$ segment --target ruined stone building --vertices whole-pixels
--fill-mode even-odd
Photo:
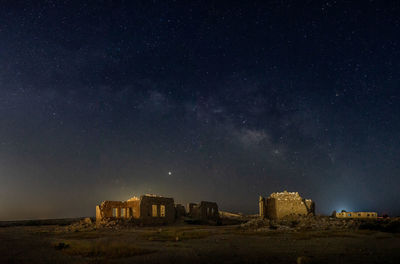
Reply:
[[[275,219],[279,219],[285,216],[290,215],[304,215],[315,214],[315,203],[309,199],[305,199],[300,196],[298,192],[289,192],[285,191],[283,192],[279,192],[273,193],[267,198],[260,196],[259,199],[259,213],[260,217],[264,218]]]
[[[208,220],[219,221],[219,216],[218,205],[214,202],[203,201],[198,204],[192,203],[188,204],[188,212],[182,204],[174,204],[174,199],[148,194],[140,196],[142,197],[133,197],[126,201],[104,201],[99,205],[96,206],[96,221],[116,219],[127,219],[139,222],[137,223],[148,225],[170,224],[175,222],[175,220],[183,217],[187,217],[199,220]]]
[[[175,207],[176,213],[176,217],[177,219],[183,217],[187,215],[186,212],[186,210],[184,206],[180,204],[176,204]]]
[[[140,198],[134,197],[126,201],[104,201],[99,205],[96,206],[96,220],[99,221],[106,219],[118,218],[131,219],[137,219],[144,224],[170,224],[175,221],[176,213],[174,199],[153,195],[146,194],[148,195],[142,195]]]
[[[343,211],[339,213],[336,213],[336,217],[339,218],[349,218],[354,219],[352,218],[365,219],[376,219],[378,216],[377,212],[347,212]]]
[[[195,219],[204,220],[212,220],[216,221],[220,218],[219,217],[218,205],[214,202],[201,201],[199,204],[191,203],[188,204],[188,215],[193,218]]]

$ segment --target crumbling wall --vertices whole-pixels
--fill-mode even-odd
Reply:
[[[218,205],[214,202],[201,201],[198,205],[195,205],[191,204],[190,216],[193,218],[203,220],[218,220],[219,216]]]
[[[140,216],[140,204],[138,200],[136,201],[105,201],[100,204],[101,205],[96,206],[96,220],[100,220],[108,218],[139,218]]]
[[[296,192],[289,192],[286,191],[282,192],[272,193],[264,202],[261,196],[259,201],[260,211],[260,216],[264,218],[277,219],[281,218],[288,215],[304,215],[315,214],[315,205],[313,201],[309,199],[304,199]]]
[[[135,197],[125,201],[105,201],[96,207],[96,220],[100,221],[104,219],[122,218],[129,219],[140,219],[140,222],[144,224],[169,224],[175,222],[175,212],[174,201],[172,198],[168,198],[152,195],[144,195],[139,198]]]
[[[188,203],[187,206],[187,214],[191,216],[193,213],[193,209],[198,206],[197,205],[196,203]]]
[[[181,204],[176,204],[175,207],[175,215],[177,219],[180,218],[184,216],[186,216],[186,212],[185,207]]]
[[[140,213],[142,221],[146,224],[172,224],[175,220],[175,215],[174,198],[169,198],[157,196],[145,195],[141,196],[140,203]]]
[[[259,196],[259,216],[262,218],[266,218],[266,209],[265,198],[261,196]]]

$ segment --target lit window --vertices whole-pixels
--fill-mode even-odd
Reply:
[[[165,205],[160,205],[160,215],[161,217],[165,217]]]
[[[153,217],[157,217],[158,215],[157,205],[152,205],[152,215]]]

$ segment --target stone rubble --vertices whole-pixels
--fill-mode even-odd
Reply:
[[[265,219],[250,217],[243,221],[245,221],[250,218],[247,222],[238,225],[238,228],[244,231],[257,232],[286,231],[290,232],[313,231],[334,230],[332,231],[343,230],[353,230],[364,229],[396,233],[400,233],[400,218],[392,218],[376,220],[342,219],[326,216],[306,216],[290,215],[278,220]],[[67,226],[57,228],[57,232],[81,232],[92,231],[100,229],[108,229],[117,230],[129,228],[139,228],[144,225],[138,221],[134,221],[122,219],[105,220],[99,221],[94,221],[90,218],[85,218]]]
[[[311,230],[330,230],[353,229],[358,229],[362,221],[352,220],[348,220],[340,219],[324,216],[302,216],[294,215],[292,216],[287,216],[282,219],[278,220],[260,219],[254,219],[240,225],[241,229],[257,231],[259,232],[273,230],[290,230],[294,231]]]
[[[66,231],[72,232],[87,231],[93,230],[95,229],[95,225],[91,218],[85,218],[81,220],[66,226]]]

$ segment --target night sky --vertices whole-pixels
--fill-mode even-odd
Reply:
[[[258,196],[284,190],[297,191],[305,198],[312,198],[316,203],[317,213],[329,214],[334,210],[368,210],[400,215],[400,1],[151,1],[142,1],[52,1],[0,1],[0,220],[92,216],[95,212],[95,205],[104,200],[125,200],[135,195],[151,193],[172,197],[179,203],[196,202],[203,200],[217,201],[221,210],[249,213],[258,213]]]

